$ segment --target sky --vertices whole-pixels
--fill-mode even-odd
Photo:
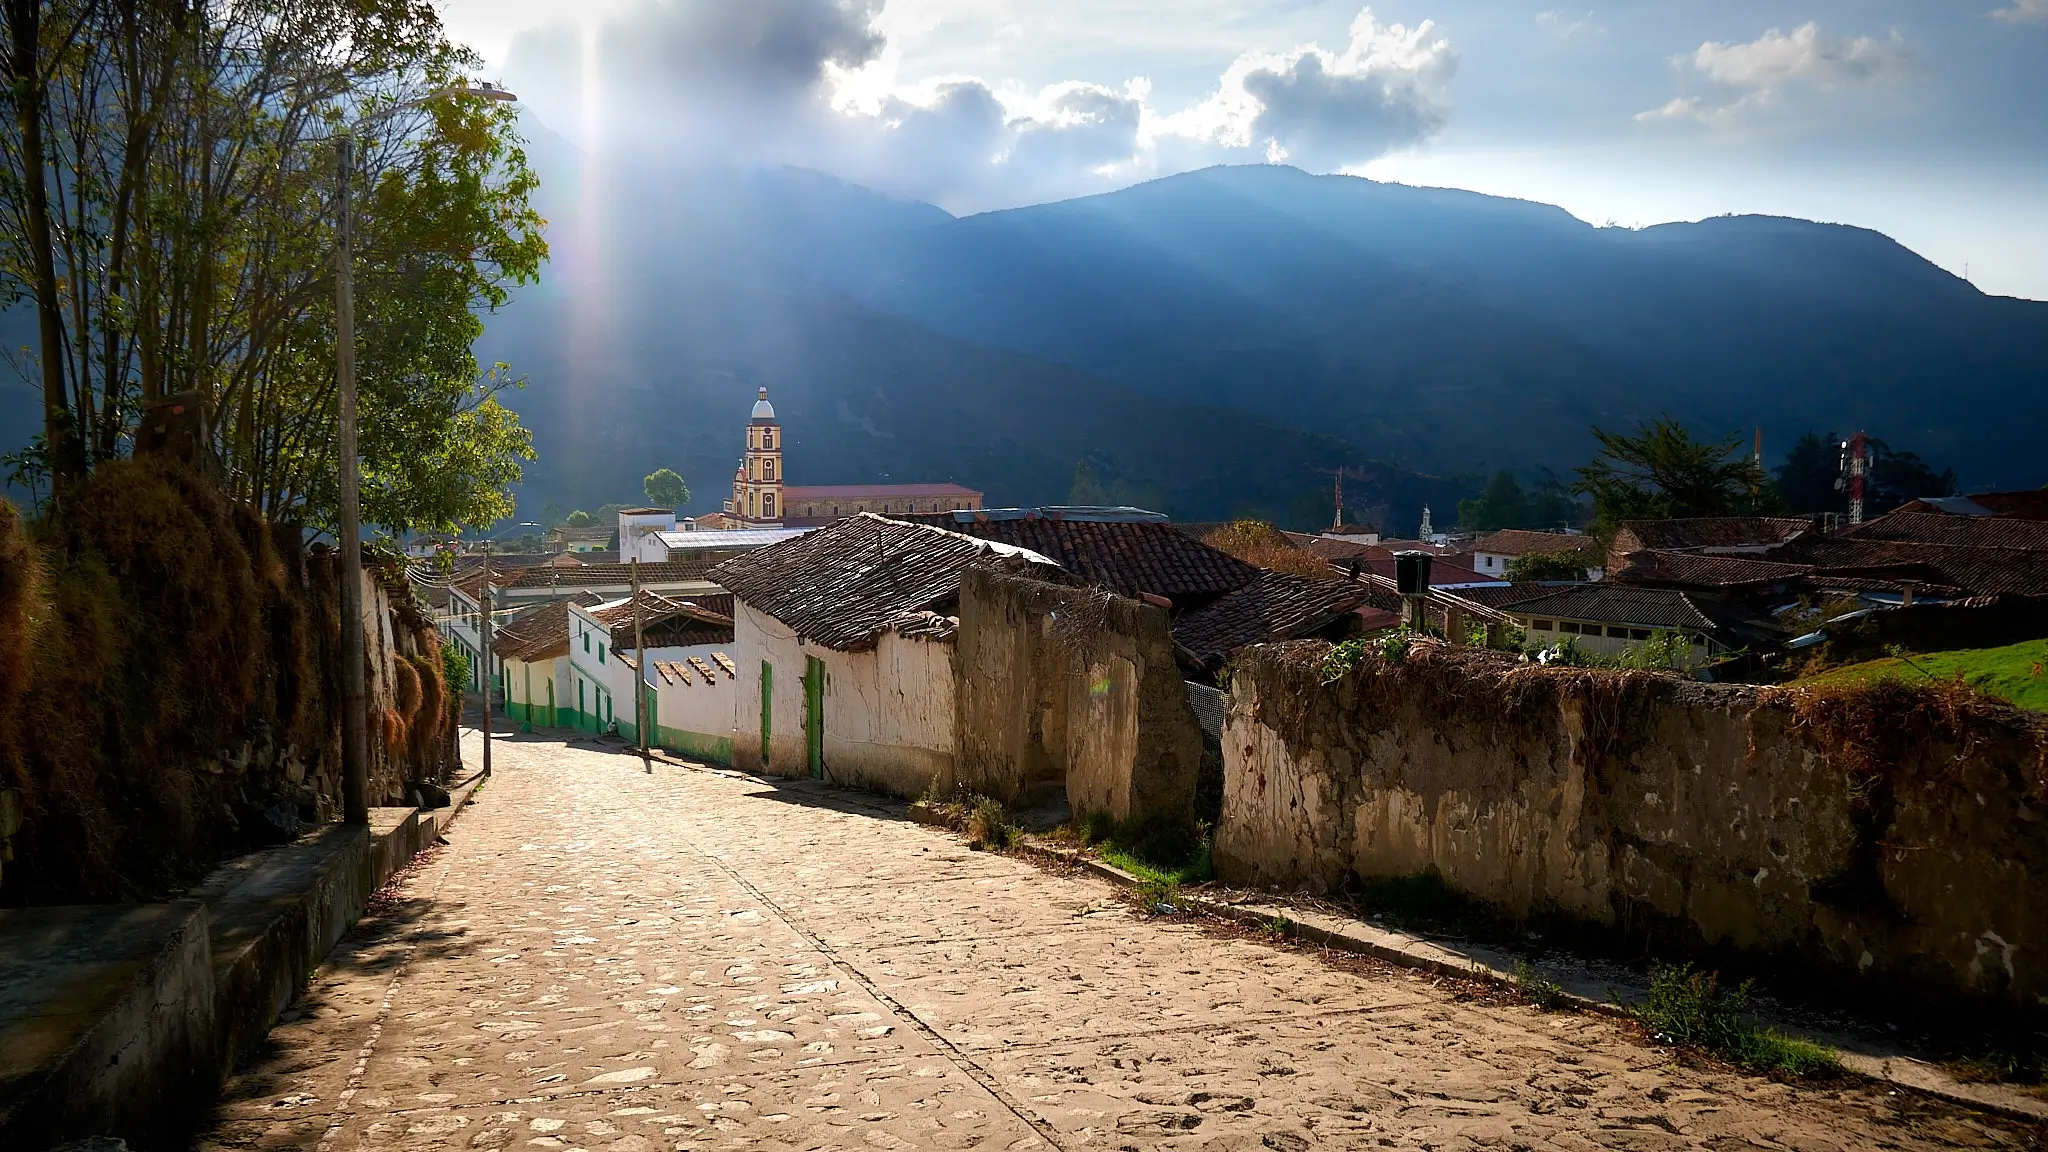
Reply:
[[[1273,161],[1418,185],[1457,187],[1557,204],[1593,223],[1635,226],[1733,213],[1779,214],[1877,228],[1989,293],[2048,299],[2048,0],[1658,0],[1563,6],[1552,0],[1206,0],[576,0],[439,0],[450,34],[483,54],[488,75],[516,89],[536,122],[592,151],[626,150],[752,164],[797,164],[964,213],[1090,194],[1209,164]]]

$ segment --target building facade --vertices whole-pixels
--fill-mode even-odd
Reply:
[[[985,499],[982,493],[952,482],[870,485],[793,486],[786,483],[782,435],[766,387],[760,389],[746,428],[746,449],[733,478],[732,496],[723,506],[731,527],[751,529],[817,525],[866,512],[885,516],[980,510]],[[627,547],[622,527],[621,552]]]

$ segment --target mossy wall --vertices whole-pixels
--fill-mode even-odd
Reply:
[[[1824,691],[1705,685],[1659,675],[1521,666],[1501,655],[1420,645],[1399,663],[1370,653],[1334,681],[1324,668],[1327,644],[1253,648],[1237,656],[1224,738],[1225,796],[1216,841],[1216,870],[1228,882],[1337,890],[1351,883],[1428,875],[1515,918],[1562,916],[1659,950],[1728,957],[1927,1002],[2037,1010],[2048,989],[2048,720],[1980,697],[1958,684],[1915,689],[1895,684]]]
[[[107,464],[51,519],[31,525],[0,503],[0,784],[18,795],[23,820],[0,878],[0,904],[66,903],[161,897],[189,885],[226,854],[292,837],[300,824],[333,818],[339,806],[339,566],[332,551],[307,552],[298,529],[269,524],[192,473],[163,460],[145,459]],[[370,670],[373,804],[402,802],[408,781],[443,779],[453,757],[453,715],[442,683],[437,636],[392,572],[366,573],[365,621]]]

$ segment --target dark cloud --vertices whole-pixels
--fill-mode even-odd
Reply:
[[[644,149],[668,158],[815,167],[893,193],[924,198],[961,211],[1107,190],[1155,174],[1224,161],[1258,160],[1282,148],[1294,162],[1331,167],[1370,160],[1391,146],[1426,137],[1442,120],[1433,89],[1448,73],[1452,56],[1427,23],[1414,30],[1382,26],[1362,11],[1341,54],[1310,45],[1283,56],[1243,56],[1224,73],[1217,93],[1202,105],[1168,117],[1147,108],[1148,83],[1135,79],[1120,89],[1075,80],[1033,92],[996,91],[977,77],[941,78],[907,86],[876,82],[892,68],[874,22],[883,0],[648,0],[586,31],[565,26],[522,34],[511,47],[508,76],[541,120],[592,147]]]

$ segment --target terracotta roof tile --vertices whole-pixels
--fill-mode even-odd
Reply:
[[[956,599],[962,573],[971,566],[986,564],[1031,564],[1036,558],[1009,548],[928,525],[906,523],[863,513],[822,529],[723,562],[712,569],[709,577],[732,593],[739,602],[778,619],[805,638],[842,651],[867,649],[905,613],[936,610]]]
[[[2018,548],[1968,547],[1910,541],[1894,541],[1839,534],[1804,538],[1771,553],[1770,558],[1782,562],[1811,564],[1816,578],[1864,577],[1891,580],[1911,580],[1957,588],[1978,596],[1999,593],[2048,594],[2048,552]],[[1983,518],[1972,518],[1965,523],[1984,523]]]
[[[1729,588],[1769,584],[1798,578],[1812,571],[1811,565],[1764,560],[1753,557],[1679,552],[1640,551],[1628,554],[1625,565],[1609,577],[1621,583],[1643,585],[1678,585],[1711,588]]]
[[[1898,511],[1836,532],[1835,538],[1920,543],[1967,547],[2009,548],[2048,552],[2048,521],[1997,516],[1961,516],[1933,513]]]
[[[963,534],[1025,548],[1051,559],[1070,573],[1129,598],[1149,593],[1175,600],[1210,598],[1247,585],[1261,570],[1189,536],[1168,523],[1156,521],[1108,521],[1043,517],[979,518],[963,513],[909,518],[921,523],[934,523]]]
[[[1472,552],[1483,552],[1514,557],[1574,551],[1593,556],[1597,551],[1597,545],[1587,536],[1561,533],[1508,529],[1502,529],[1480,536],[1472,545]]]
[[[1638,550],[1678,551],[1711,548],[1763,547],[1781,544],[1809,530],[1812,522],[1801,518],[1739,517],[1702,517],[1658,520],[1626,520],[1620,526],[1621,535],[1633,535]]]
[[[1651,628],[1682,628],[1711,631],[1717,624],[1682,591],[1630,587],[1604,582],[1566,587],[1548,596],[1527,600],[1513,606],[1512,613],[1519,617],[1548,617]]]
[[[577,588],[630,586],[633,578],[630,564],[601,563],[559,567],[539,566],[522,570],[506,583],[507,587],[523,589],[542,587]],[[701,559],[638,564],[640,579],[643,585],[704,580],[711,563]]]
[[[1185,613],[1173,625],[1175,642],[1205,664],[1217,660],[1246,645],[1302,638],[1387,595],[1374,586],[1338,580],[1324,580],[1267,570],[1243,587],[1229,593],[1210,605]]]

